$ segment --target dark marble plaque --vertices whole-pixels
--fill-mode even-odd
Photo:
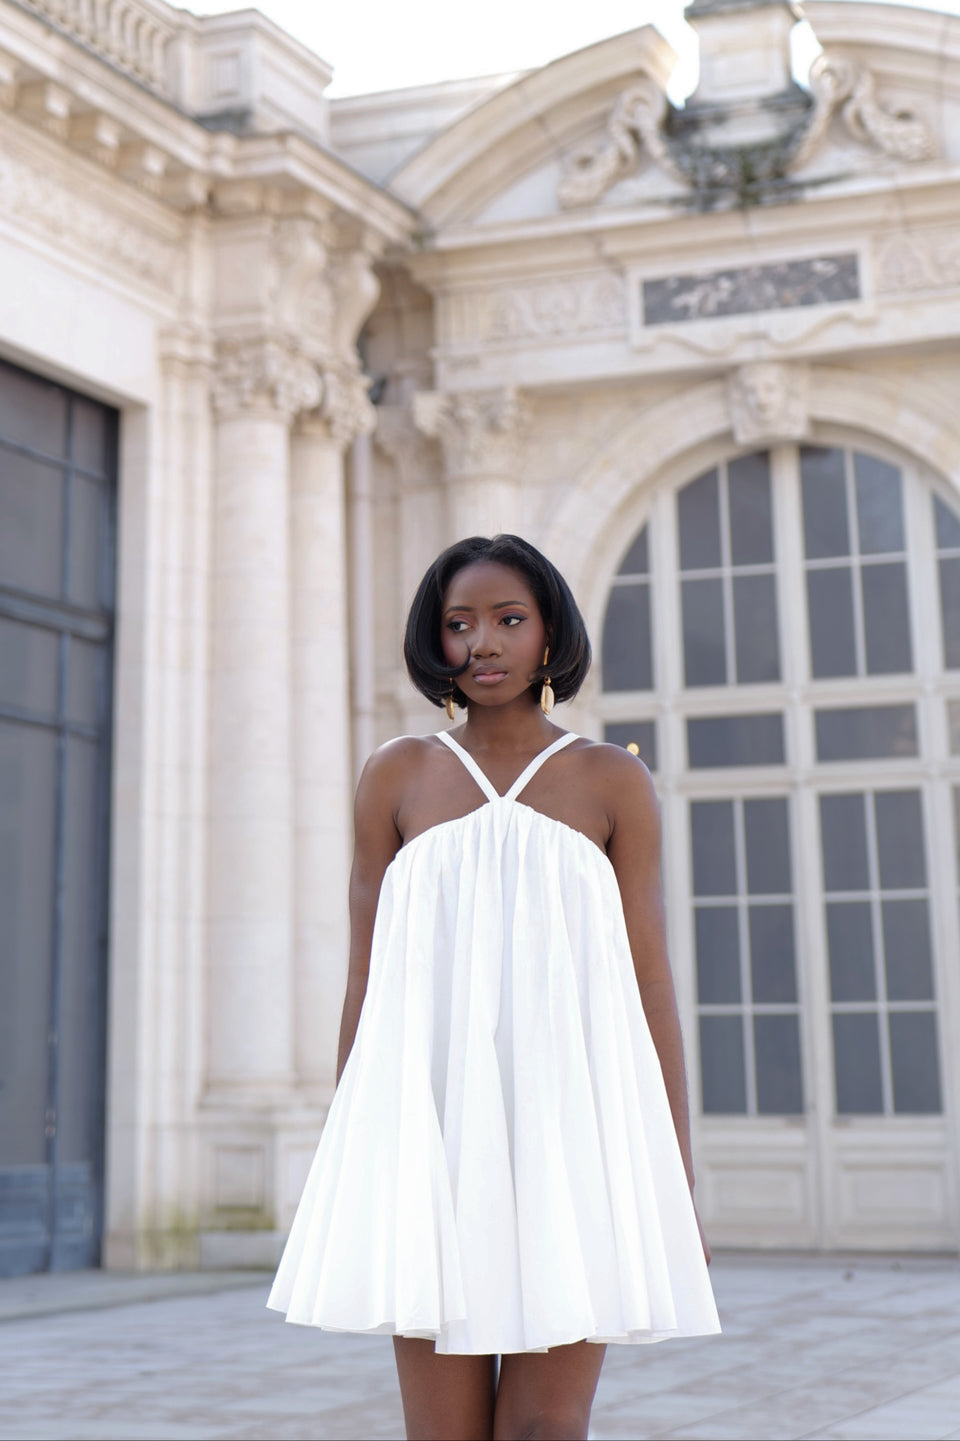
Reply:
[[[646,325],[685,322],[756,312],[772,311],[854,300],[860,297],[858,257],[855,253],[681,275],[642,282],[644,321]]]

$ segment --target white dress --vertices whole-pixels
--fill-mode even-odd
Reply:
[[[492,1354],[541,1350],[575,1341],[642,1342],[717,1332],[719,1323],[661,1072],[639,997],[616,876],[608,857],[584,835],[518,799],[543,763],[577,737],[567,732],[539,754],[501,798],[471,756],[447,733],[440,734],[488,800],[468,815],[436,825],[401,848],[384,875],[374,927],[368,986],[353,1047],[334,1098],[267,1304],[291,1321],[333,1330],[435,1338],[438,1353]]]

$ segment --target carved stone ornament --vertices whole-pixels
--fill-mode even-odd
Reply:
[[[370,380],[359,369],[346,365],[324,369],[322,373],[322,394],[314,415],[325,423],[332,439],[343,448],[361,434],[369,434],[374,430],[377,420],[376,411],[368,396]]]
[[[521,444],[527,421],[527,407],[513,388],[475,392],[419,392],[413,396],[414,424],[428,437],[439,440],[443,449],[447,474],[452,478],[482,475],[512,475],[519,467]]]
[[[738,445],[804,439],[809,433],[808,395],[809,391],[809,372],[806,366],[768,361],[746,363],[731,374],[728,381],[728,402],[734,438]]]
[[[877,293],[889,293],[930,290],[951,290],[960,288],[960,229],[946,227],[898,233],[883,238],[877,248],[875,273]]]
[[[892,108],[876,97],[874,76],[864,67],[825,53],[816,59],[809,75],[812,104],[800,123],[792,123],[778,139],[748,146],[705,145],[667,132],[667,99],[653,80],[645,79],[626,89],[613,105],[603,138],[573,151],[565,160],[557,191],[559,204],[565,209],[595,203],[636,168],[643,151],[668,175],[697,191],[758,189],[779,182],[804,165],[824,142],[830,124],[837,112],[849,135],[860,144],[869,145],[898,160],[912,163],[931,158],[936,152],[936,142],[928,123],[911,111]]]
[[[374,435],[374,444],[394,465],[399,486],[402,491],[416,492],[436,485],[438,480],[438,455],[436,443],[416,427],[411,411],[401,406],[379,406],[377,413],[377,426]]]
[[[221,415],[269,411],[289,419],[301,411],[312,409],[320,403],[325,387],[316,365],[293,347],[276,340],[258,338],[253,340],[225,341],[218,346],[218,363],[213,389],[214,406]]]

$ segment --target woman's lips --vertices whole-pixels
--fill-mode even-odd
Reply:
[[[476,672],[472,678],[475,683],[482,685],[492,685],[501,681],[506,678],[507,672],[503,671]]]

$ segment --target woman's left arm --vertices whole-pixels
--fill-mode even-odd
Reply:
[[[609,812],[611,831],[606,849],[617,876],[639,991],[648,1024],[660,1064],[683,1163],[692,1194],[694,1185],[687,1084],[682,1039],[674,987],[667,953],[664,908],[661,887],[661,838],[659,809],[651,778],[643,764],[622,752],[605,757],[610,767]],[[709,1262],[709,1248],[704,1237],[704,1252]]]

